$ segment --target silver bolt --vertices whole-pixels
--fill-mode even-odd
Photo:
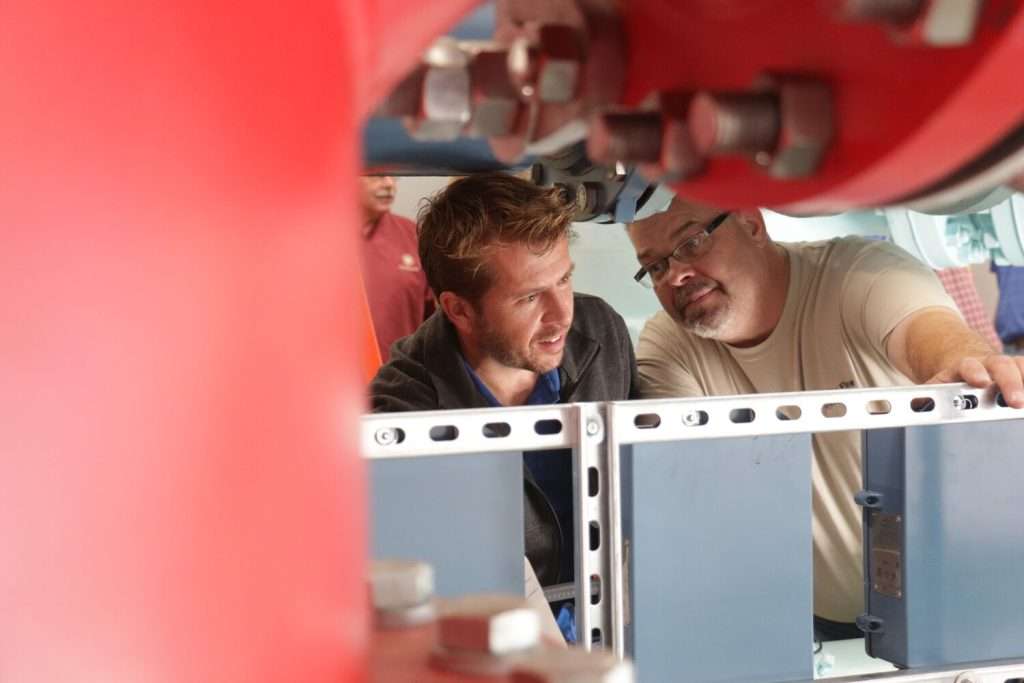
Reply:
[[[433,568],[428,564],[416,561],[390,560],[380,560],[371,563],[369,581],[369,588],[378,626],[385,628],[396,628],[420,625],[434,619],[436,613],[433,600],[434,584]]]
[[[381,446],[388,446],[397,442],[397,431],[393,428],[381,428],[376,431],[374,437],[377,444]]]
[[[537,646],[540,639],[540,624],[538,615],[523,598],[495,595],[479,595],[452,600],[444,605],[439,621],[439,644],[448,650],[467,651],[492,655],[505,655],[524,651]]]
[[[653,112],[629,113],[610,112],[598,114],[592,119],[587,142],[587,155],[590,160],[610,166],[618,162],[657,162],[660,156],[662,141],[662,123],[660,114]]]
[[[586,433],[591,436],[595,436],[599,433],[600,429],[600,423],[596,420],[592,419],[587,421],[586,428]]]
[[[630,662],[618,660],[612,653],[594,650],[589,652],[579,649],[552,649],[541,652],[513,668],[509,683],[632,683],[634,679],[634,671]]]
[[[699,411],[691,411],[683,414],[683,423],[688,426],[695,426],[699,425],[701,421],[701,417]]]
[[[966,402],[963,396],[953,396],[952,405],[954,409],[961,410],[965,408]]]
[[[703,155],[724,154],[745,154],[753,156],[761,152],[774,149],[780,131],[780,114],[778,100],[770,93],[713,93],[705,92],[694,96],[689,113],[689,128],[698,152]]]

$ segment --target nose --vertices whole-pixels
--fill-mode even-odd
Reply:
[[[552,323],[567,326],[571,325],[573,314],[573,294],[571,288],[567,288],[563,290],[556,290],[548,292],[545,310],[544,314],[542,318],[542,322],[551,324]]]
[[[380,178],[381,186],[390,190],[394,189],[396,185],[396,181],[394,177],[390,176],[381,176]]]
[[[692,263],[681,262],[671,256],[668,260],[668,270],[662,282],[674,287],[682,284],[697,274]]]

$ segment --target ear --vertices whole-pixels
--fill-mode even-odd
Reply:
[[[466,337],[471,336],[475,326],[476,312],[472,305],[469,301],[450,291],[445,291],[440,294],[438,300],[441,308],[448,319],[454,325],[460,336]]]
[[[763,216],[760,209],[752,209],[740,210],[735,212],[736,218],[741,230],[753,241],[759,244],[768,243],[771,241],[766,228]]]

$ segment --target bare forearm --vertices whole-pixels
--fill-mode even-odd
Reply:
[[[925,314],[914,320],[907,331],[905,355],[911,379],[918,383],[927,382],[949,368],[954,367],[966,358],[983,358],[992,354],[993,350],[979,335],[969,328],[954,313],[937,311]]]

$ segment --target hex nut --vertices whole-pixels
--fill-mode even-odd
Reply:
[[[510,678],[510,683],[634,683],[634,670],[631,662],[619,660],[611,653],[597,650],[589,652],[576,647],[565,649],[551,649],[540,652],[513,667]]]
[[[524,651],[536,647],[540,640],[540,624],[538,615],[523,598],[498,595],[477,595],[447,601],[442,607],[438,625],[438,642],[442,648],[454,651],[465,651],[500,656]]]
[[[470,74],[472,113],[469,131],[472,135],[481,137],[504,136],[511,134],[514,130],[523,105],[520,100],[517,88],[511,78],[508,65],[508,53],[504,51],[481,51],[475,55],[470,63]]]
[[[804,79],[788,79],[779,81],[777,86],[780,124],[778,138],[774,151],[763,157],[757,156],[755,160],[764,165],[772,176],[782,179],[806,177],[816,172],[829,148],[834,134],[834,117],[831,90],[825,83]]]
[[[431,46],[424,58],[425,65],[417,114],[405,118],[405,125],[412,138],[423,141],[449,141],[457,139],[472,116],[469,57],[454,40],[441,39]]]
[[[585,56],[583,35],[578,28],[562,24],[548,24],[540,27],[537,44],[536,59],[536,91],[539,101],[549,103],[564,103],[572,101],[576,96],[579,90]]]
[[[434,592],[434,570],[428,563],[406,560],[378,560],[371,562],[369,581],[372,604],[376,610],[398,610],[417,607],[430,601]]]

